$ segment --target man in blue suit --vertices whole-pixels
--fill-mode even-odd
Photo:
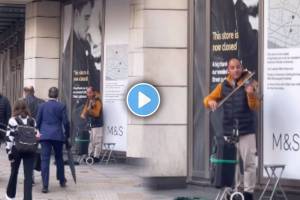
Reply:
[[[43,186],[42,193],[48,193],[49,175],[49,167],[52,147],[54,149],[57,171],[57,179],[59,180],[61,188],[66,186],[66,181],[64,171],[63,154],[62,152],[63,148],[63,144],[66,143],[68,148],[69,131],[70,127],[69,122],[65,105],[57,101],[58,96],[59,92],[56,87],[51,87],[48,94],[49,98],[47,102],[40,105],[37,116],[37,127],[41,134],[40,138],[41,148],[41,168],[42,174]]]

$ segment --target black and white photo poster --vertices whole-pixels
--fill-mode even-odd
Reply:
[[[60,77],[61,86],[60,87],[61,94],[60,97],[62,101],[67,107],[68,112],[68,116],[70,116],[71,108],[71,103],[72,81],[72,77],[71,79],[72,71],[71,52],[72,52],[70,44],[70,40],[72,32],[72,4],[66,4],[68,5],[64,5],[63,11],[63,15],[62,19],[63,23],[63,28],[62,33],[63,31],[62,46],[62,63]]]
[[[238,57],[241,61],[244,67],[251,71],[255,71],[257,74],[258,64],[258,0],[211,0],[211,21],[210,44],[210,67],[211,71],[210,76],[210,84],[212,89],[226,77],[227,73],[227,62],[230,57]]]
[[[86,128],[86,122],[80,118],[80,114],[82,111],[86,98],[86,87],[91,86],[98,92],[100,92],[100,82],[102,62],[101,63],[102,53],[102,24],[103,2],[102,0],[75,0],[73,3],[73,24],[72,37],[69,41],[72,39],[72,43],[68,42],[67,46],[72,44],[72,109],[72,127],[77,131],[81,130]]]
[[[210,36],[210,92],[214,89],[218,83],[222,82],[227,75],[227,62],[229,58],[236,57],[240,59],[244,68],[256,73],[256,77],[257,79],[258,67],[258,13],[258,6],[259,0],[211,0],[210,21],[211,25]],[[212,135],[221,135],[223,131],[222,128],[222,107],[215,112],[211,113],[211,131]]]

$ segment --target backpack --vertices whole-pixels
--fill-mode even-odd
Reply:
[[[34,121],[32,118],[28,118],[27,123],[27,125],[25,125],[19,117],[16,117],[15,119],[18,125],[17,126],[15,133],[15,146],[18,152],[21,153],[35,153],[37,150],[38,143],[36,137],[36,131],[34,127]]]

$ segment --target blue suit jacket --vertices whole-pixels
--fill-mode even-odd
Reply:
[[[65,105],[51,98],[48,102],[44,103],[42,103],[39,107],[36,122],[37,120],[37,127],[40,132],[41,135],[40,140],[46,140],[65,141],[65,139],[69,137],[70,126]]]

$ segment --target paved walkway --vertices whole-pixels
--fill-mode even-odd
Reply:
[[[178,197],[188,197],[195,200],[213,200],[216,196],[219,190],[209,187],[200,187],[191,185],[185,189],[150,191],[145,188],[141,176],[142,169],[128,165],[122,164],[99,165],[99,164],[91,166],[83,165],[76,166],[77,176],[77,185],[73,182],[70,171],[68,166],[65,166],[66,176],[67,180],[68,180],[66,188],[61,188],[56,180],[56,169],[52,158],[51,165],[49,193],[45,194],[41,193],[42,186],[40,173],[35,171],[35,177],[36,183],[33,189],[33,199],[36,200],[174,200],[178,198],[178,200],[187,200],[183,198],[179,199]],[[3,145],[0,149],[0,200],[4,200],[5,198],[6,187],[10,173],[10,166]],[[16,200],[22,200],[23,192],[23,169],[21,166],[19,173],[17,189],[17,195]],[[289,200],[300,200],[299,194],[288,194]],[[256,196],[260,193],[259,191]]]
[[[76,166],[77,176],[77,184],[74,184],[68,166],[66,166],[66,177],[68,181],[66,188],[61,188],[55,178],[55,166],[51,164],[50,180],[49,189],[49,193],[45,194],[41,193],[42,184],[41,183],[41,177],[39,172],[35,172],[35,177],[36,183],[33,189],[33,199],[38,200],[171,200],[181,196],[200,197],[206,197],[203,199],[208,200],[213,199],[216,190],[210,188],[206,188],[199,189],[199,187],[191,186],[186,189],[149,192],[146,188],[143,187],[143,182],[140,176],[138,175],[141,169],[127,165],[122,164],[100,165],[89,166],[85,165]],[[5,147],[1,147],[0,152],[0,200],[4,200],[6,188],[10,172],[10,168],[4,148]],[[23,195],[23,168],[20,168],[17,189],[17,200],[21,200]],[[51,162],[53,164],[53,158]]]

